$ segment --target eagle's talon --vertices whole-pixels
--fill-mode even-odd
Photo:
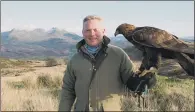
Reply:
[[[149,70],[146,70],[142,71],[139,75],[139,77],[141,77],[148,73],[149,72],[151,71]]]
[[[153,67],[151,67],[149,71],[154,73],[157,72],[157,68]]]

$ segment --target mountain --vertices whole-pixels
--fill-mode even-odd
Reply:
[[[11,31],[7,32],[4,32],[3,31],[2,36],[8,36],[5,38],[13,39],[25,42],[33,42],[45,40],[53,38],[69,39],[71,38],[65,38],[68,37],[71,35],[77,36],[77,38],[75,38],[75,40],[80,38],[78,38],[79,36],[75,34],[74,34],[62,29],[62,30],[55,27],[52,28],[50,30],[46,31],[43,29],[39,28],[29,31],[25,30],[21,30],[13,29]]]
[[[1,35],[2,39],[1,46],[1,52],[0,56],[11,58],[29,58],[40,57],[55,56],[59,57],[64,56],[68,56],[72,53],[68,52],[73,50],[70,50],[73,48],[74,50],[75,46],[76,42],[77,42],[83,38],[78,35],[64,30],[61,30],[57,28],[51,28],[50,30],[46,31],[42,29],[38,28],[40,29],[35,29],[31,31],[22,30],[14,29],[10,30],[12,31],[2,32]]]
[[[1,51],[0,56],[4,57],[13,58],[38,58],[42,57],[42,58],[50,56],[61,57],[68,57],[70,58],[76,51],[76,46],[75,48],[76,43],[82,39],[84,39],[82,37],[74,33],[69,32],[65,30],[54,27],[47,31],[43,29],[39,28],[30,31],[24,30],[12,29],[11,31],[3,32],[1,34]],[[113,44],[122,48],[126,48],[132,46],[134,46],[126,40],[123,36],[118,36],[116,37],[110,37],[111,41],[111,44]],[[194,42],[194,38],[192,37],[185,37],[180,39],[190,42]]]
[[[180,39],[185,41],[188,42],[194,42],[194,36],[187,36],[185,37],[181,37]]]

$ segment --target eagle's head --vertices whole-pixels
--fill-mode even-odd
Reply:
[[[136,27],[134,25],[126,23],[124,23],[120,25],[116,28],[114,35],[117,36],[118,34],[122,34],[124,36],[128,34],[129,32],[133,31]]]

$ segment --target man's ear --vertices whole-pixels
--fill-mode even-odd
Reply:
[[[83,28],[81,32],[82,32],[83,35],[84,33],[84,29]]]
[[[103,30],[103,34],[107,33],[106,32],[105,27]]]

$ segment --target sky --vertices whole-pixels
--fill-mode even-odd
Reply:
[[[85,16],[90,15],[97,15],[103,18],[107,36],[113,36],[115,30],[117,26],[123,23],[129,23],[134,25],[138,27],[141,26],[151,26],[159,28],[165,30],[178,36],[194,36],[194,1],[1,1],[1,32],[5,31],[9,31],[14,28],[19,29],[24,29],[31,30],[35,28],[42,28],[46,30],[56,27],[62,29],[82,35],[82,21]]]

